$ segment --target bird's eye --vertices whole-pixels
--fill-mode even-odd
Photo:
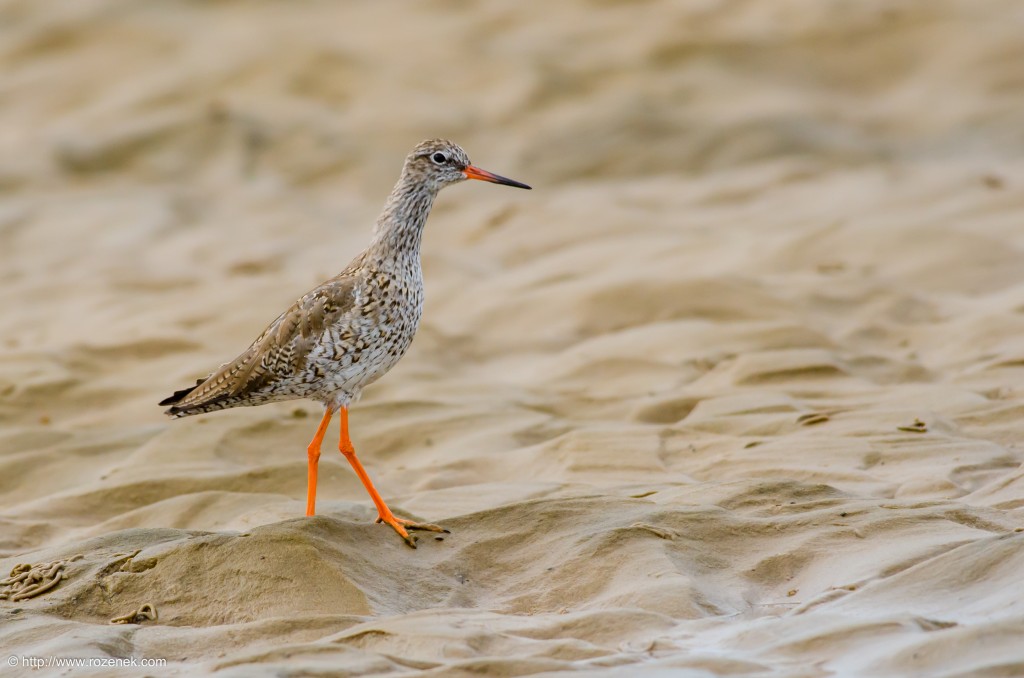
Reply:
[[[432,159],[435,163],[439,164],[443,164],[447,162],[449,158],[445,154],[440,152],[433,153]]]

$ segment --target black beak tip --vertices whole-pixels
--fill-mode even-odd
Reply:
[[[524,183],[520,182],[504,177],[499,177],[498,183],[509,186],[522,189],[528,190],[532,190],[532,187]]]

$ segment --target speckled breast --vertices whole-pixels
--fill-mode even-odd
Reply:
[[[324,350],[313,352],[310,366],[320,373],[320,397],[341,402],[358,396],[362,388],[374,382],[390,370],[407,351],[415,335],[422,312],[423,300],[422,276],[418,264],[414,269],[397,271],[377,270],[368,271],[356,293],[356,302],[352,313],[343,320],[327,329],[322,345]]]

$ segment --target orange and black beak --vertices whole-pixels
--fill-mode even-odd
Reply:
[[[530,186],[492,173],[469,164],[463,171],[467,179],[472,179],[485,181],[524,189],[531,190]]]

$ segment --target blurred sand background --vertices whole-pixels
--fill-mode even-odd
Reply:
[[[1010,0],[638,2],[163,2],[17,0],[0,2],[0,570],[78,555],[60,586],[32,600],[0,601],[0,647],[6,654],[167,658],[166,669],[123,669],[116,675],[659,676],[1007,676],[1024,674],[1024,448],[1024,40],[1024,4]],[[352,410],[352,432],[359,454],[396,512],[445,524],[453,534],[411,550],[382,525],[342,456],[324,447],[317,518],[303,519],[307,446],[320,411],[309,401],[235,410],[171,423],[155,402],[236,354],[300,293],[337,272],[362,248],[409,147],[433,135],[455,138],[480,166],[535,185],[532,194],[473,182],[444,191],[428,225],[423,252],[428,301],[421,330],[407,358]],[[160,618],[133,626],[107,623],[150,602]]]

